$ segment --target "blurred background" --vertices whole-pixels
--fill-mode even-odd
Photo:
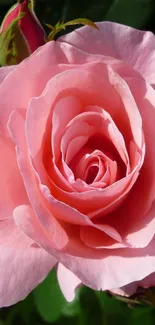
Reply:
[[[95,21],[99,21],[108,20],[128,25],[136,28],[150,30],[155,31],[155,0],[35,0],[36,4],[36,10],[39,18],[43,22],[54,24],[59,20],[68,20],[77,18],[82,17],[88,18]],[[1,21],[9,6],[17,1],[13,0],[0,0],[0,17]]]
[[[155,300],[154,289],[140,292],[129,301],[124,301],[111,296],[107,293],[97,292],[85,287],[78,289],[75,300],[71,303],[66,302],[61,292],[57,282],[55,271],[52,271],[42,284],[37,287],[25,300],[13,306],[0,309],[0,325],[42,325],[46,324],[65,325],[122,325],[155,325]],[[36,12],[41,22],[54,25],[59,20],[68,20],[78,18],[88,18],[94,21],[102,21],[107,20],[122,23],[140,29],[149,30],[155,33],[155,0],[63,0],[36,0]],[[0,23],[6,12],[15,1],[9,0],[0,0]]]

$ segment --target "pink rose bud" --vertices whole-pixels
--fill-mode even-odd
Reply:
[[[32,0],[31,1],[25,0],[19,0],[18,3],[13,6],[6,15],[2,23],[0,31],[0,61],[1,65],[5,65],[14,64],[18,63],[28,56],[37,49],[37,48],[45,43],[45,32],[35,14],[33,8],[33,4]]]

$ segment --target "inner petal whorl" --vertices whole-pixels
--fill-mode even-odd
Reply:
[[[89,167],[87,172],[85,181],[88,185],[91,184],[92,184],[96,177],[98,173],[99,169],[100,168],[96,165],[93,165]]]

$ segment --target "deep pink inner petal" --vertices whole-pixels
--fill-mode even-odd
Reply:
[[[87,172],[86,178],[86,182],[88,185],[92,183],[93,183],[93,182],[95,179],[98,173],[99,168],[97,167],[99,166],[93,165],[91,166],[90,166]]]
[[[93,184],[98,187],[102,188],[109,185],[128,174],[130,171],[130,166],[129,159],[123,138],[119,131],[107,112],[100,108],[95,106],[93,112],[93,106],[87,107],[85,112],[79,114],[70,121],[65,130],[61,141],[62,165],[60,162],[62,175],[70,183],[77,188],[77,180],[79,186],[83,188],[83,185],[87,191],[89,189],[85,184],[89,185]],[[95,166],[93,161],[88,163],[88,156],[93,156],[93,159],[96,159]],[[104,173],[107,179],[108,174],[110,175],[109,179],[103,180]],[[97,154],[97,150],[101,151],[101,155]],[[78,181],[82,179],[82,183]],[[99,162],[99,155],[101,160]],[[100,181],[100,184],[96,183]]]

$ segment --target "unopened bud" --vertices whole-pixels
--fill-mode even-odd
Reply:
[[[34,12],[33,5],[32,1],[22,0],[12,7],[6,15],[2,23],[0,31],[0,61],[1,65],[5,65],[16,64],[20,62],[28,56],[37,49],[41,45],[45,44],[45,34],[44,30],[41,25]]]

